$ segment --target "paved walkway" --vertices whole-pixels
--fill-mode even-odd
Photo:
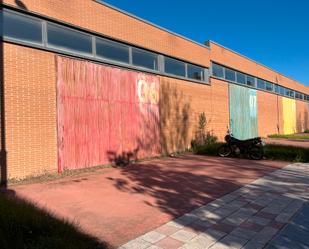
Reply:
[[[309,216],[309,208],[308,204],[309,198],[309,164],[292,164],[275,171],[239,189],[213,201],[157,228],[127,243],[120,247],[122,249],[173,249],[177,248],[186,249],[204,249],[209,248],[213,249],[238,248],[254,249],[261,248],[309,248],[308,240]],[[301,210],[299,214],[296,213]]]
[[[10,187],[10,191],[15,192],[17,197],[31,201],[53,213],[56,217],[64,218],[77,223],[83,231],[99,238],[115,246],[119,246],[180,216],[212,201],[288,164],[287,162],[277,162],[264,160],[256,161],[233,158],[224,158],[190,155],[186,155],[178,158],[165,158],[147,161],[121,168],[109,168],[90,173],[85,173],[75,177],[69,177],[47,182]]]

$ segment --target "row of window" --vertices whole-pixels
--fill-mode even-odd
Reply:
[[[126,64],[132,66],[148,70],[157,71],[162,73],[203,82],[208,81],[208,69],[172,58],[117,42],[76,30],[68,27],[39,19],[31,16],[27,16],[11,10],[4,9],[1,13],[2,26],[1,35],[5,38],[14,41],[24,42],[35,45],[70,53],[77,54],[80,56],[93,57],[97,59],[122,65]]]
[[[227,80],[233,82],[250,86],[255,88],[260,89],[267,91],[276,93],[280,95],[298,99],[303,100],[309,101],[309,95],[304,94],[293,90],[270,82],[262,79],[251,76],[235,70],[231,69],[215,63],[212,63],[212,76],[213,76]]]

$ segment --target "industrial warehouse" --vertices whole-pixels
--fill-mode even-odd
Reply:
[[[196,133],[200,114],[205,113],[207,130],[223,140],[228,127],[236,138],[243,139],[274,134],[290,134],[309,130],[309,88],[302,84],[212,41],[200,44],[101,2],[89,0],[79,0],[72,4],[68,1],[41,1],[29,0],[22,4],[18,1],[4,0],[1,8],[2,34],[1,57],[2,61],[1,112],[1,151],[5,158],[6,172],[2,172],[6,179],[19,179],[42,174],[109,164],[111,160],[123,155],[131,155],[137,158],[149,158],[189,149]]]

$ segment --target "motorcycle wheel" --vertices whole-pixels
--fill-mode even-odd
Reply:
[[[256,160],[260,160],[262,159],[264,154],[263,150],[264,149],[260,146],[254,145],[256,146],[252,146],[248,151],[248,154],[251,159]]]
[[[222,157],[227,157],[231,155],[232,151],[230,147],[231,146],[229,146],[226,144],[221,146],[217,149],[219,150],[217,151],[219,156]]]

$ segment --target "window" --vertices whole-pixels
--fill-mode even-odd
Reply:
[[[158,55],[151,52],[150,52],[135,48],[132,48],[132,61],[133,65],[150,69],[154,70],[158,70]]]
[[[1,23],[3,30],[0,29],[0,34],[4,36],[5,37],[14,39],[27,42],[42,44],[42,22],[39,20],[33,18],[27,17],[23,15],[17,14],[7,11],[3,10],[0,14],[0,18],[2,19],[3,17],[3,23]]]
[[[91,54],[92,52],[92,45],[91,36],[80,32],[63,27],[49,23],[48,22],[47,26],[48,46],[53,47],[64,50],[77,52],[85,54]]]
[[[214,63],[212,63],[212,75],[216,77],[223,78],[224,76],[223,67]]]
[[[273,91],[273,84],[269,82],[266,81],[266,90],[269,91]]]
[[[166,73],[176,75],[185,77],[186,76],[185,69],[185,63],[181,61],[167,57],[165,57],[164,64]]]
[[[236,79],[235,71],[227,68],[225,68],[225,79],[231,81],[235,81]]]
[[[115,42],[103,39],[97,38],[96,39],[96,55],[99,57],[126,63],[129,63],[129,47],[125,45]]]
[[[255,81],[254,77],[247,75],[246,76],[246,84],[250,86],[254,86],[253,87],[255,86]]]
[[[280,95],[285,95],[285,88],[281,86],[280,87]]]
[[[257,88],[262,89],[266,89],[265,81],[260,79],[257,79]]]
[[[280,93],[280,89],[279,85],[275,85],[275,91],[278,95]]]
[[[242,84],[246,84],[245,74],[241,73],[242,72],[238,72],[236,73],[237,81],[238,83]]]
[[[188,78],[197,80],[204,81],[205,79],[204,72],[204,68],[190,64],[187,64],[187,76]]]

